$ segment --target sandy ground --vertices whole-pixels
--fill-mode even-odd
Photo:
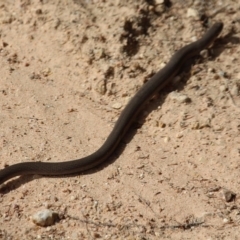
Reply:
[[[0,5],[0,102],[1,168],[23,161],[65,161],[86,156],[99,148],[110,132],[122,109],[138,89],[165,64],[176,50],[200,37],[206,31],[203,21],[210,26],[217,21],[223,21],[225,25],[220,39],[214,46],[211,57],[199,59],[189,71],[179,77],[147,106],[108,163],[92,172],[75,176],[59,178],[50,178],[38,176],[25,176],[8,181],[2,188],[0,200],[0,239],[189,239],[239,239],[240,223],[240,165],[239,161],[240,149],[240,102],[239,47],[240,27],[239,1],[231,0],[193,1],[189,0],[155,1],[69,0],[1,0]],[[30,217],[38,211],[47,208],[59,213],[60,220],[50,227],[35,226]]]

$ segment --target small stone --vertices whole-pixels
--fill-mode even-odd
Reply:
[[[191,17],[198,18],[199,14],[198,11],[192,8],[188,8],[187,11],[187,17]]]
[[[58,19],[53,20],[52,25],[52,27],[56,29],[60,26],[61,22],[61,21],[58,17]]]
[[[99,80],[96,85],[95,89],[99,94],[104,95],[106,93],[107,89],[106,79],[105,78],[100,80]]]
[[[40,14],[38,15],[42,14],[42,10],[41,9],[37,9],[36,12],[36,14]]]
[[[223,130],[224,128],[222,126],[215,124],[217,125],[213,125],[213,129],[214,131],[218,131],[218,132]]]
[[[215,197],[215,194],[212,192],[210,192],[206,194],[208,196],[206,197],[213,198]]]
[[[76,200],[76,197],[75,196],[71,196],[70,199],[70,201],[72,201]]]
[[[227,202],[230,202],[234,200],[236,196],[237,195],[233,192],[229,190],[225,189],[222,190],[222,195],[223,199]]]
[[[207,59],[209,57],[209,53],[208,50],[205,49],[201,51],[200,54],[204,59]]]
[[[101,238],[101,235],[98,233],[96,232],[92,235],[94,235],[94,238]]]
[[[107,54],[106,53],[104,48],[97,49],[97,48],[93,50],[95,59],[97,60],[105,58]]]
[[[238,96],[239,94],[239,89],[237,85],[235,84],[231,89],[230,91],[233,96]]]
[[[59,218],[59,217],[57,213],[52,211],[48,209],[45,209],[38,212],[32,216],[32,221],[37,225],[47,227],[45,226],[50,226],[54,224]]]
[[[122,106],[122,104],[118,102],[116,103],[115,103],[111,106],[115,109],[120,109]]]
[[[170,141],[170,137],[165,137],[164,140],[165,143],[168,143]]]
[[[227,218],[224,218],[223,221],[224,224],[227,224],[231,222],[231,219]]]
[[[210,73],[215,73],[217,71],[213,68],[208,68],[207,72]]]
[[[164,128],[166,127],[166,123],[165,123],[161,121],[160,121],[158,125],[159,127]]]
[[[207,218],[208,217],[214,216],[213,215],[213,213],[209,212],[204,212],[202,215],[203,220]]]
[[[194,122],[192,125],[192,129],[195,130],[200,129],[200,125],[198,121]]]
[[[155,4],[157,5],[158,4],[164,4],[164,0],[155,0]]]
[[[172,100],[175,100],[180,103],[187,103],[191,102],[191,100],[187,95],[174,91],[169,94],[169,98]]]
[[[3,47],[7,47],[8,45],[8,43],[7,42],[3,42]]]
[[[228,76],[227,72],[221,71],[220,72],[219,70],[218,75],[223,78],[227,78]]]
[[[165,7],[164,4],[156,4],[154,8],[153,8],[155,12],[159,14],[159,13],[163,13],[165,11]]]
[[[219,88],[220,91],[223,92],[227,90],[227,87],[225,85],[221,85]]]
[[[45,78],[46,77],[47,77],[52,74],[51,69],[49,68],[47,68],[41,71],[41,72]]]
[[[180,132],[176,134],[177,139],[178,138],[182,138],[183,137],[183,133],[181,132]]]
[[[211,119],[209,118],[203,118],[205,119],[201,119],[201,121],[199,123],[199,129],[202,129],[207,127],[211,127]]]

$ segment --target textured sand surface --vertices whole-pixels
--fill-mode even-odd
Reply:
[[[211,25],[217,21],[223,21],[225,25],[220,39],[213,49],[212,57],[199,59],[187,73],[183,74],[151,101],[144,110],[107,164],[93,172],[70,177],[52,178],[37,176],[28,176],[12,179],[3,186],[0,198],[0,239],[174,239],[239,239],[240,223],[239,191],[240,187],[240,116],[240,76],[239,72],[240,2],[235,0],[189,1],[173,0],[169,3],[161,1],[65,0],[61,1],[39,0],[5,0],[0,3],[0,121],[1,157],[0,168],[23,161],[65,161],[86,156],[99,148],[110,132],[121,111],[129,100],[143,84],[167,62],[176,50],[202,36],[205,31],[203,19]],[[31,215],[46,207],[60,214],[60,221],[49,227],[39,227],[32,222]],[[236,195],[235,199],[226,199],[231,190]]]

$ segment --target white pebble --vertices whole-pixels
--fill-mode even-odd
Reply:
[[[187,17],[198,17],[199,15],[198,11],[192,8],[188,8],[187,13]]]
[[[32,220],[36,225],[43,226],[48,226],[53,225],[58,218],[58,214],[48,209],[43,209],[45,210],[42,210],[38,212],[32,216]]]
[[[231,221],[227,218],[224,218],[223,221],[223,223],[227,224],[228,223]]]
[[[191,100],[187,95],[174,91],[169,94],[169,98],[172,100],[175,100],[180,103],[186,103],[191,101]]]
[[[170,141],[170,137],[165,137],[164,140],[165,143],[168,143]]]
[[[159,4],[163,4],[164,2],[164,0],[155,0],[155,4],[158,5]]]
[[[221,85],[219,88],[220,91],[223,92],[227,90],[227,87],[225,85]]]
[[[111,106],[115,109],[120,109],[122,106],[122,104],[120,103],[115,103]]]

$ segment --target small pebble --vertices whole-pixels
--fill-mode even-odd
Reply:
[[[188,8],[187,11],[187,17],[191,17],[198,18],[199,14],[198,11],[192,8]]]
[[[234,200],[236,196],[237,195],[233,192],[229,190],[225,189],[222,190],[222,195],[223,199],[227,202],[230,202]]]
[[[163,4],[164,2],[164,0],[155,0],[155,4],[157,5],[158,4]]]
[[[227,90],[227,87],[225,85],[221,85],[219,88],[220,91],[223,92]]]
[[[111,106],[115,109],[120,109],[122,106],[122,104],[118,102],[119,103],[115,103]]]
[[[226,218],[224,218],[223,221],[224,224],[226,224],[230,223],[230,219]]]
[[[50,226],[54,224],[59,218],[58,214],[48,209],[45,209],[38,212],[32,216],[32,221],[37,225],[47,227],[45,226]]]
[[[205,49],[201,51],[200,54],[204,59],[207,59],[209,57],[209,53],[208,50]]]
[[[231,89],[230,91],[233,96],[238,96],[239,94],[239,89],[237,85],[235,84]]]
[[[41,71],[41,72],[45,78],[46,77],[47,77],[52,74],[51,69],[49,68],[47,68]]]
[[[71,196],[70,199],[70,201],[72,201],[76,200],[76,197],[75,196]]]
[[[177,139],[178,138],[182,138],[183,137],[183,133],[181,132],[180,132],[176,134]]]
[[[187,95],[174,91],[170,93],[169,96],[169,97],[171,100],[175,100],[180,103],[186,103],[191,102],[191,100]]]
[[[215,124],[217,125],[213,125],[213,130],[216,131],[222,131],[224,128],[222,126]]]
[[[105,79],[102,79],[98,81],[95,87],[95,89],[99,94],[104,95],[105,94],[107,90],[106,81]]]
[[[165,143],[168,143],[170,141],[170,137],[165,137],[164,140]]]

